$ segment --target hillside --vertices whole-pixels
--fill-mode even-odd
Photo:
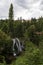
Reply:
[[[41,64],[40,57],[40,51],[38,47],[37,49],[37,45],[36,47],[32,42],[26,41],[25,45],[26,44],[25,46],[25,50],[22,54],[21,56],[17,57],[18,58],[14,61],[13,61],[11,65],[41,65],[40,62]]]

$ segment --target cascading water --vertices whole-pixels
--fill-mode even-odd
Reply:
[[[23,45],[20,44],[20,40],[17,38],[11,40],[13,40],[13,55],[16,56],[16,54],[20,53],[21,52],[22,52]],[[16,47],[16,52],[15,50]]]
[[[14,45],[15,45],[15,39],[11,39],[13,40],[13,55],[16,56]]]
[[[2,49],[2,53],[0,53],[0,55],[4,55],[4,58],[7,64],[10,64],[13,59],[16,58],[17,55],[19,55],[23,50],[24,47],[21,41],[17,38],[12,39],[13,43],[12,43],[12,46],[9,47],[6,44],[4,49],[4,45]],[[3,62],[3,59],[2,58],[0,58],[1,60],[0,61]],[[5,54],[5,53],[7,53]],[[5,49],[6,49],[6,50]],[[7,50],[8,49],[8,50]],[[7,50],[7,51],[6,50]],[[10,51],[9,50],[10,50]],[[6,51],[6,52],[5,51]],[[8,51],[8,52],[7,52]],[[4,54],[3,53],[4,53]]]
[[[16,44],[18,47],[18,52],[21,52],[22,50],[21,46],[20,41],[17,37],[15,40],[16,40]]]

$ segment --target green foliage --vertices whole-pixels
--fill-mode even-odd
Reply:
[[[8,33],[13,39],[14,35],[14,21],[12,20],[10,21],[9,19],[9,31]]]
[[[41,64],[40,57],[40,51],[35,45],[28,41],[25,41],[25,46],[26,44],[25,49],[25,51],[21,56],[17,57],[17,58],[14,63],[13,61],[11,65],[15,65],[13,64],[17,65],[21,65],[19,64],[24,65],[41,65],[40,62]]]
[[[21,21],[15,21],[14,26],[14,37],[23,37],[24,35],[23,36],[24,32],[23,25]]]
[[[9,25],[8,23],[9,27],[9,35],[12,37],[14,37],[14,25],[13,14],[13,4],[11,3],[9,11]]]
[[[13,4],[10,5],[9,14],[9,19],[12,20],[13,20]]]
[[[34,25],[32,24],[36,25],[37,19],[36,18],[32,18],[31,21],[31,25]]]
[[[36,29],[34,25],[31,25],[27,30],[27,35],[30,40],[31,41],[38,46],[39,46],[39,37],[36,33]]]
[[[12,41],[10,37],[11,36],[8,36],[3,32],[0,30],[0,53],[2,53],[2,51],[5,51],[6,53],[10,51],[11,50],[10,47],[12,45]]]
[[[15,64],[15,65],[20,65],[21,64],[21,65],[43,65],[43,17],[40,18],[38,19],[33,18],[30,21],[29,20],[23,20],[23,23],[21,19],[20,20],[13,20],[13,15],[15,15],[13,14],[13,4],[11,4],[9,9],[9,19],[8,20],[7,19],[6,20],[0,20],[0,28],[1,30],[0,30],[0,55],[2,53],[2,55],[0,56],[0,58],[3,58],[3,55],[6,54],[10,52],[12,53],[12,49],[11,46],[12,46],[12,39],[11,38],[15,38],[15,37],[21,38],[23,41],[25,40],[25,50],[24,53],[23,52],[21,56],[17,57],[17,59],[15,60],[15,62],[13,62],[11,65],[14,65]],[[5,64],[0,64],[0,65],[5,65]],[[38,32],[38,34],[35,33]],[[4,53],[2,53],[2,50]],[[39,34],[40,32],[41,34]],[[36,44],[35,46],[34,44]],[[37,45],[39,46],[37,47]],[[27,39],[25,40],[25,39]],[[33,44],[33,43],[35,43]],[[8,36],[9,35],[9,36]],[[23,39],[22,39],[23,38]],[[30,40],[29,40],[30,39]],[[27,41],[26,40],[27,40]],[[29,40],[29,41],[28,41]]]
[[[3,33],[4,31],[7,35],[9,31],[8,21],[7,23],[5,22],[4,22],[2,27],[1,30],[3,30]]]
[[[35,25],[36,27],[36,31],[40,31],[39,32],[43,31],[43,18],[42,17],[38,19]]]

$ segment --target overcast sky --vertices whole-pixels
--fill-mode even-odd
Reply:
[[[14,11],[14,18],[17,19],[18,17],[22,17],[24,19],[29,19],[33,17],[39,18],[37,17],[43,16],[43,0],[11,0],[13,1],[9,0],[0,0],[0,18],[2,19],[3,18],[7,18],[8,17],[9,9],[11,2],[13,3]]]

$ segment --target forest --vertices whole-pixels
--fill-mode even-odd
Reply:
[[[17,20],[14,20],[13,6],[12,2],[9,9],[9,14],[7,15],[9,15],[8,19],[3,20],[2,18],[0,21],[0,65],[7,65],[6,61],[6,57],[11,60],[10,63],[11,61],[10,65],[43,65],[43,17],[42,16],[37,19],[35,18],[31,18],[31,20],[26,20],[21,18]],[[24,49],[21,54],[20,54],[15,57],[14,57],[10,54],[13,52],[11,47],[12,45],[12,39],[15,39],[13,38],[18,38],[23,42],[24,48]],[[10,55],[10,59],[9,57]]]

